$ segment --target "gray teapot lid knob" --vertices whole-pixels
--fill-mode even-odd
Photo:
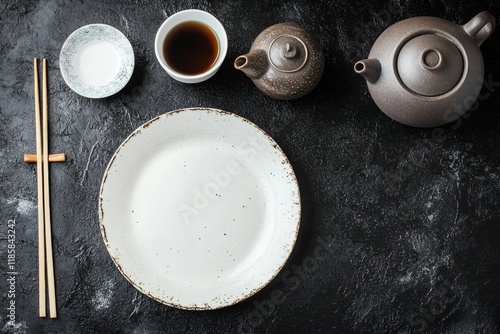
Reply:
[[[298,37],[286,34],[284,34],[275,38],[270,45],[268,53],[271,65],[281,72],[296,72],[303,68],[307,61],[308,57],[308,49],[304,42]]]

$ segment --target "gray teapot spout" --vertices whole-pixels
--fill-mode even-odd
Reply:
[[[381,72],[381,65],[378,59],[365,59],[357,62],[354,67],[355,72],[361,75],[369,82],[373,84],[379,79]]]

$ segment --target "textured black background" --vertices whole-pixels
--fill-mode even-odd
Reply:
[[[371,99],[364,79],[352,72],[354,62],[367,56],[374,39],[389,25],[403,19],[421,15],[439,16],[462,25],[483,9],[500,19],[499,1],[447,0],[395,0],[396,10],[388,11],[388,1],[141,1],[25,1],[3,0],[0,5],[0,171],[1,189],[0,330],[13,333],[232,333],[236,332],[281,333],[497,333],[500,327],[500,84],[488,90],[468,118],[437,129],[418,129],[396,123],[379,111]],[[219,108],[248,118],[269,133],[287,154],[297,174],[303,199],[303,220],[297,244],[283,272],[264,289],[244,302],[222,310],[200,312],[179,310],[158,303],[136,291],[115,268],[100,236],[97,207],[99,187],[104,170],[115,149],[130,132],[154,116],[179,108],[196,106]],[[254,38],[266,27],[286,20],[307,26],[318,36],[325,50],[326,68],[319,86],[306,97],[292,101],[277,101],[263,95],[244,74],[232,68],[235,57],[247,52]],[[59,316],[56,320],[38,318],[36,167],[22,162],[23,153],[35,153],[32,63],[33,57],[48,57],[49,69],[51,153],[66,152],[68,162],[51,165],[52,216]],[[61,77],[58,64],[61,45],[72,31],[89,23],[105,23],[120,29],[132,42],[137,62],[131,82],[115,96],[96,100],[81,97],[69,89]],[[217,16],[227,29],[229,44],[227,59],[218,73],[206,82],[194,85],[181,84],[168,77],[156,60],[153,49],[155,32],[168,15],[187,8],[201,8]],[[7,221],[16,221],[16,327],[7,327]],[[486,81],[500,83],[500,33],[499,29],[482,45]],[[319,237],[331,244],[329,255],[322,259],[314,258],[314,249],[320,245]]]

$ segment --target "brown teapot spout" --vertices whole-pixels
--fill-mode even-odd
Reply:
[[[267,55],[264,50],[256,50],[247,54],[237,57],[234,63],[234,67],[239,70],[243,71],[249,78],[253,79],[257,79],[263,75],[268,69],[268,64]]]
[[[378,59],[365,59],[357,62],[354,66],[355,72],[363,76],[367,81],[371,83],[375,83],[379,79],[381,72],[381,65]]]

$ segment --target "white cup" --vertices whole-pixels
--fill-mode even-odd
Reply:
[[[155,43],[155,50],[156,56],[160,64],[171,77],[179,82],[188,83],[198,83],[206,80],[213,76],[218,70],[222,64],[227,54],[228,42],[226,31],[221,23],[212,15],[205,11],[194,9],[188,9],[176,13],[167,18],[160,27],[156,34]],[[201,73],[192,75],[182,73],[172,68],[167,62],[164,56],[164,43],[168,34],[174,28],[181,24],[187,22],[197,22],[203,24],[211,29],[218,41],[218,54],[214,63],[205,71]]]

